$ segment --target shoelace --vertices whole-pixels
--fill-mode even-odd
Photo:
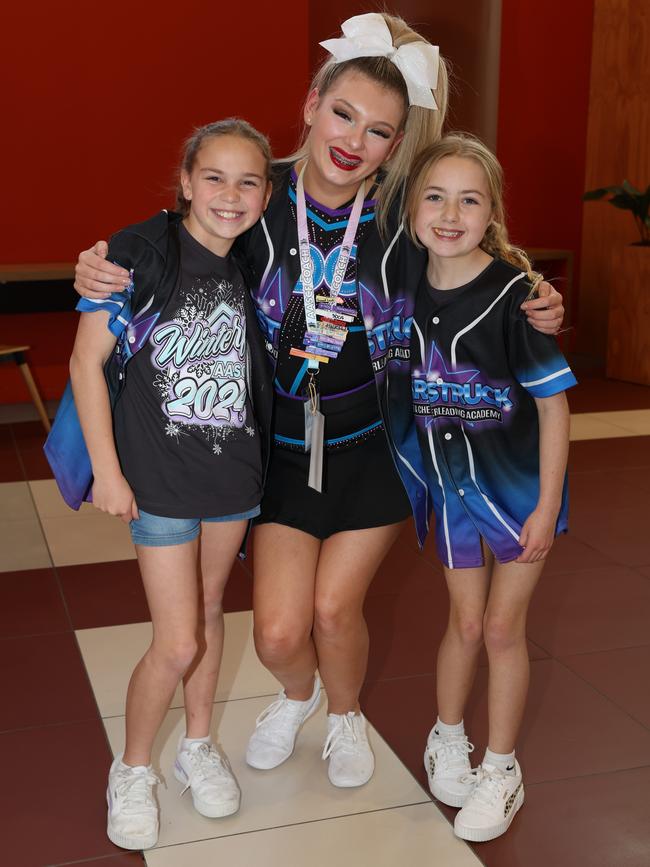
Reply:
[[[153,770],[149,770],[145,773],[124,773],[120,775],[120,779],[115,788],[118,795],[125,798],[125,803],[122,809],[122,813],[135,815],[156,806],[150,788],[162,781]]]
[[[459,736],[448,736],[441,739],[440,744],[433,748],[429,748],[429,752],[442,753],[443,762],[451,769],[455,767],[464,767],[470,753],[474,751],[474,745],[468,741],[464,735]]]
[[[500,769],[496,768],[489,771],[485,770],[481,765],[461,778],[461,782],[468,783],[475,779],[475,785],[470,799],[486,806],[491,807],[497,802],[501,791],[506,781],[506,776]]]
[[[297,714],[298,708],[294,710],[289,703],[289,700],[283,690],[280,694],[280,697],[261,712],[256,720],[256,728],[258,728],[265,722],[270,721],[279,717],[285,717],[284,719],[280,718],[278,721],[286,725],[292,722]]]
[[[181,792],[181,796],[199,779],[205,779],[210,771],[214,771],[220,776],[229,778],[230,776],[227,771],[225,764],[221,756],[213,744],[203,743],[189,752],[193,766],[186,785]]]
[[[322,757],[323,759],[327,759],[336,747],[340,746],[344,749],[353,751],[358,739],[354,721],[355,715],[351,713],[340,717],[336,725],[328,735],[325,742]]]

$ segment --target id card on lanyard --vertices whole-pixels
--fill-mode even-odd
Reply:
[[[306,168],[306,161],[298,176],[296,187],[297,225],[304,310],[307,329],[304,338],[304,348],[292,347],[289,354],[307,359],[309,379],[308,392],[305,402],[305,451],[310,451],[310,461],[308,486],[322,493],[322,472],[324,441],[324,417],[320,411],[320,401],[317,379],[320,364],[337,358],[347,338],[348,326],[354,319],[354,313],[347,308],[340,310],[335,309],[340,301],[339,296],[344,280],[361,215],[364,199],[364,182],[358,189],[334,269],[329,297],[315,296],[313,277],[314,272],[309,239],[303,176]]]

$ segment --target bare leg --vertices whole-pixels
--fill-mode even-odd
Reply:
[[[493,752],[505,754],[513,750],[523,714],[528,689],[530,668],[526,639],[526,619],[529,603],[544,565],[544,560],[530,564],[513,562],[494,565],[490,591],[484,621],[484,635],[490,663],[488,697],[489,723],[489,747]]]
[[[183,680],[186,718],[186,735],[189,739],[207,736],[209,731],[224,642],[223,593],[246,528],[247,521],[232,522],[203,522],[200,544],[200,556],[201,564],[198,591],[198,604],[197,653]]]
[[[316,570],[315,614],[313,631],[319,669],[328,697],[330,713],[341,714],[359,710],[359,695],[367,668],[369,640],[367,626],[363,614],[363,603],[370,584],[381,562],[401,531],[403,523],[381,527],[337,533],[323,542]]]
[[[449,725],[457,724],[462,720],[467,699],[474,680],[479,654],[483,641],[483,619],[488,595],[492,557],[488,552],[485,565],[481,567],[462,569],[444,569],[450,600],[449,623],[439,648],[437,660],[437,692],[438,714],[441,721]]]
[[[261,661],[284,686],[288,698],[303,701],[312,695],[314,675],[318,664],[314,645],[311,635],[313,623],[315,575],[321,544],[318,539],[302,531],[279,524],[263,524],[255,528],[254,632],[256,648]]]
[[[153,637],[151,645],[134,670],[128,688],[126,706],[126,743],[123,761],[130,765],[150,765],[152,743],[159,729],[177,685],[196,655],[197,596],[196,563],[198,540],[180,545],[160,547],[136,546],[139,564],[153,622]]]

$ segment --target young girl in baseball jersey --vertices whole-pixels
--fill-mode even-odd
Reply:
[[[245,122],[234,119],[202,127],[187,141],[180,176],[177,214],[162,212],[149,220],[116,233],[109,244],[108,256],[131,272],[132,291],[128,300],[116,293],[103,300],[80,300],[82,312],[70,366],[74,395],[94,477],[92,496],[94,506],[129,523],[153,622],[153,641],[131,676],[126,703],[126,744],[110,768],[108,787],[108,837],[126,849],[150,848],[157,841],[159,822],[153,787],[158,780],[151,766],[151,748],[179,681],[183,683],[187,727],[178,744],[173,774],[191,793],[196,810],[207,817],[225,816],[238,810],[241,793],[226,761],[211,743],[209,730],[223,643],[222,594],[249,520],[258,514],[262,490],[261,434],[252,411],[259,411],[258,393],[264,394],[264,352],[252,304],[238,267],[229,254],[235,238],[258,221],[270,195],[270,150],[267,140]],[[108,401],[111,379],[119,392]]]
[[[455,819],[455,834],[470,841],[486,841],[505,832],[524,799],[522,773],[514,751],[530,677],[525,628],[528,604],[556,534],[567,530],[566,466],[568,449],[569,412],[564,392],[576,382],[553,337],[534,331],[519,310],[539,281],[524,253],[510,244],[504,224],[501,169],[494,155],[477,139],[455,133],[427,149],[416,159],[406,195],[406,220],[410,236],[428,251],[428,266],[418,290],[411,336],[411,365],[413,409],[435,515],[436,540],[450,595],[449,623],[438,653],[437,677],[438,718],[428,738],[424,760],[432,793],[445,804],[462,808]],[[464,732],[463,713],[483,642],[489,655],[489,743],[481,765],[470,773],[469,754],[473,749]]]

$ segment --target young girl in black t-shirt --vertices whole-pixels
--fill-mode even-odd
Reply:
[[[210,725],[223,642],[222,594],[250,518],[259,513],[262,482],[260,435],[252,410],[250,342],[260,338],[242,277],[229,255],[234,239],[258,220],[270,196],[268,140],[243,121],[228,120],[201,128],[188,140],[181,168],[178,201],[181,215],[163,214],[116,234],[109,245],[109,258],[129,270],[134,290],[126,303],[123,295],[78,303],[82,313],[70,366],[74,395],[94,475],[93,505],[130,523],[153,623],[153,642],[134,670],[127,693],[125,749],[111,764],[108,787],[108,836],[115,844],[132,850],[154,846],[159,829],[158,809],[153,791],[157,778],[150,764],[152,744],[179,681],[183,680],[187,730],[179,742],[173,774],[191,791],[195,808],[206,817],[226,816],[239,809],[240,792],[227,761],[210,741]],[[103,367],[110,356],[124,383],[112,413]]]

